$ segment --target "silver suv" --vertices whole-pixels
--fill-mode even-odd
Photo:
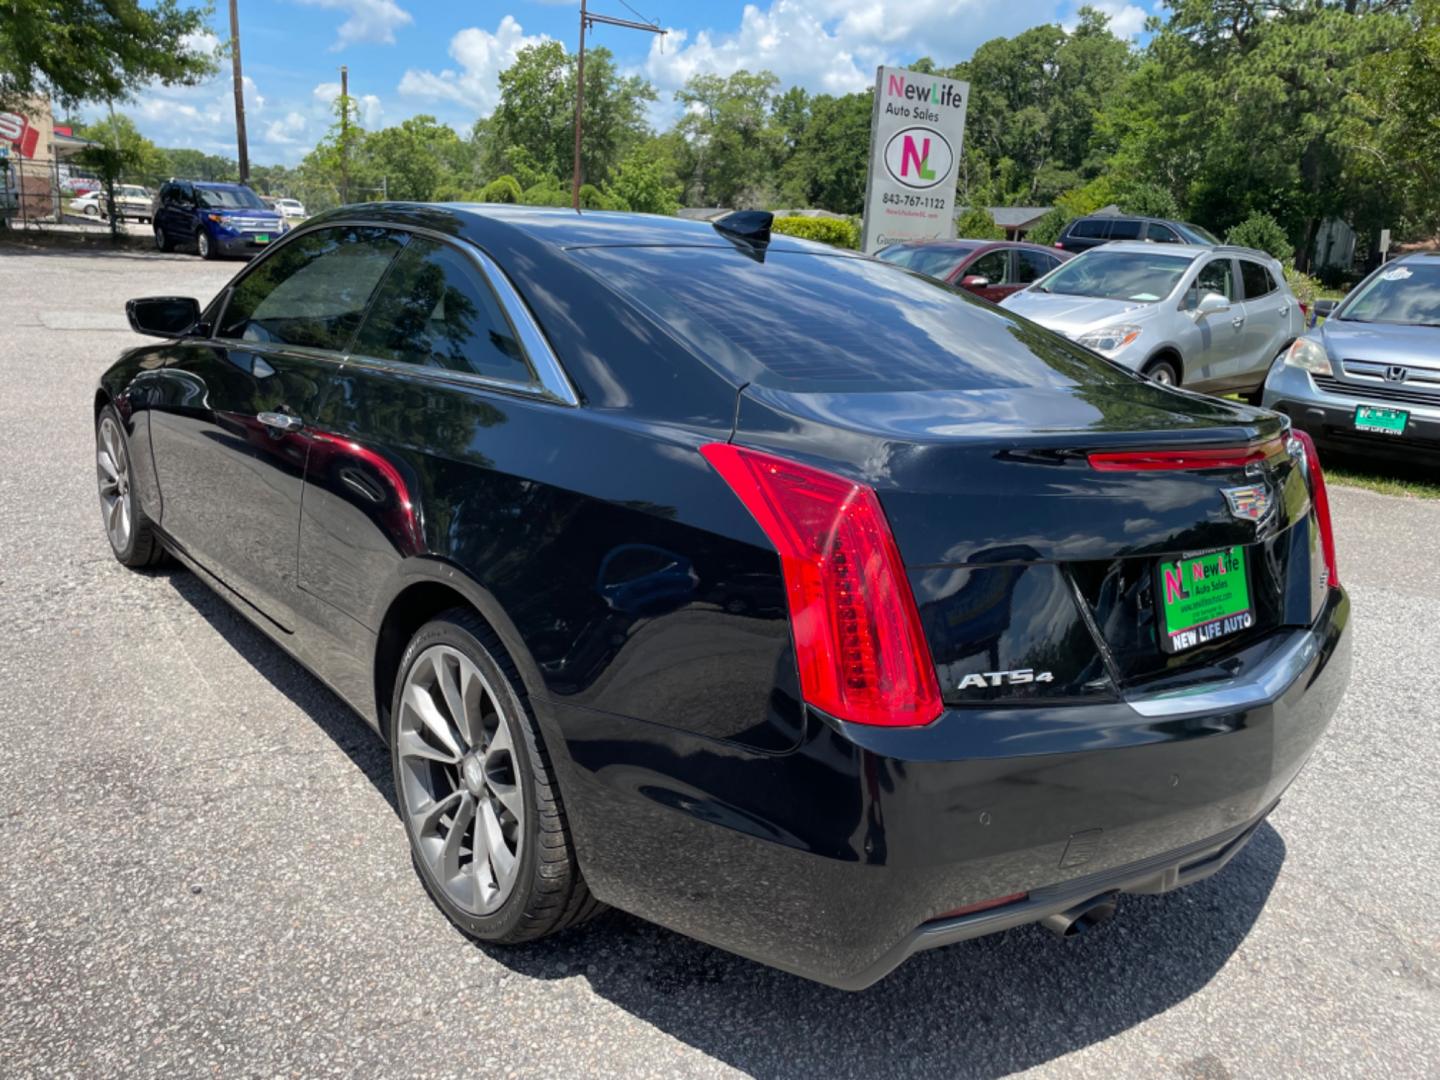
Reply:
[[[1304,315],[1276,259],[1256,250],[1225,246],[1165,246],[1142,243],[1110,243],[1083,253],[1003,301],[1001,305],[1159,382],[1182,385],[1209,393],[1243,393],[1257,398],[1273,360],[1303,332]]]

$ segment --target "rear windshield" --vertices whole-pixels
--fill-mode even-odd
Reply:
[[[948,278],[974,248],[968,247],[903,246],[897,245],[885,249],[876,254],[878,258],[908,268],[925,275],[940,279]]]
[[[1191,243],[1214,245],[1220,245],[1221,241],[1212,233],[1208,230],[1192,223],[1181,223],[1178,227]]]
[[[695,352],[736,380],[797,392],[824,392],[1060,386],[1130,381],[1117,368],[1042,328],[940,283],[873,259],[793,251],[768,251],[761,260],[730,247],[597,247],[571,250],[571,254],[607,284],[647,311]]]

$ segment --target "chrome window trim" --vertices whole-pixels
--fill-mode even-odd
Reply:
[[[581,400],[529,306],[497,262],[468,240],[409,223],[379,222],[358,217],[336,217],[308,222],[288,231],[229,284],[230,293],[254,268],[293,239],[321,229],[347,228],[385,229],[410,236],[422,236],[462,253],[478,270],[514,329],[536,375],[535,383],[516,383],[477,374],[406,363],[402,360],[382,360],[348,350],[338,358],[333,350],[311,350],[297,355],[405,376],[501,392],[576,408]],[[380,280],[349,343],[351,349],[393,267],[393,261]],[[218,331],[230,302],[228,297],[215,322]],[[240,340],[232,337],[212,337],[221,344]],[[236,347],[246,347],[242,340]]]

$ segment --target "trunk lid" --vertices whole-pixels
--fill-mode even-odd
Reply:
[[[1276,414],[1135,381],[1120,385],[858,393],[794,393],[754,384],[741,393],[734,441],[849,474],[877,490],[912,585],[946,702],[958,705],[1034,698],[1090,700],[1192,667],[1211,664],[1282,626],[1309,624],[1323,594],[1315,585],[1319,556],[1305,476],[1279,439],[1286,429]],[[1198,609],[1174,592],[1177,572],[1188,589],[1208,572],[1240,572],[1245,588],[1215,602],[1246,599],[1244,622],[1169,650],[1162,601],[1165,565],[1171,570],[1172,618]],[[1089,463],[1090,453],[1231,448],[1269,443],[1274,452],[1264,462],[1194,470],[1102,471]],[[1233,552],[1225,566],[1192,562],[1201,552]]]

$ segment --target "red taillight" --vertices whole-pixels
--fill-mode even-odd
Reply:
[[[1323,556],[1328,570],[1327,583],[1331,588],[1338,588],[1340,584],[1332,523],[1328,501],[1328,493],[1316,446],[1308,434],[1299,430],[1293,430],[1292,435],[1300,444],[1303,449],[1309,479],[1312,501],[1320,535]]]
[[[1264,443],[1242,447],[1090,453],[1088,457],[1089,465],[1099,471],[1183,471],[1225,468],[1242,468],[1249,464],[1266,460],[1283,452],[1283,443],[1277,438]]]
[[[895,541],[873,489],[832,474],[754,450],[716,443],[700,450],[753,516],[780,555],[802,692],[806,701],[836,718],[866,724],[904,726],[929,724],[941,713],[942,705],[933,662]]]
[[[1062,242],[1056,241],[1053,246],[1057,249],[1064,250],[1064,245]]]

